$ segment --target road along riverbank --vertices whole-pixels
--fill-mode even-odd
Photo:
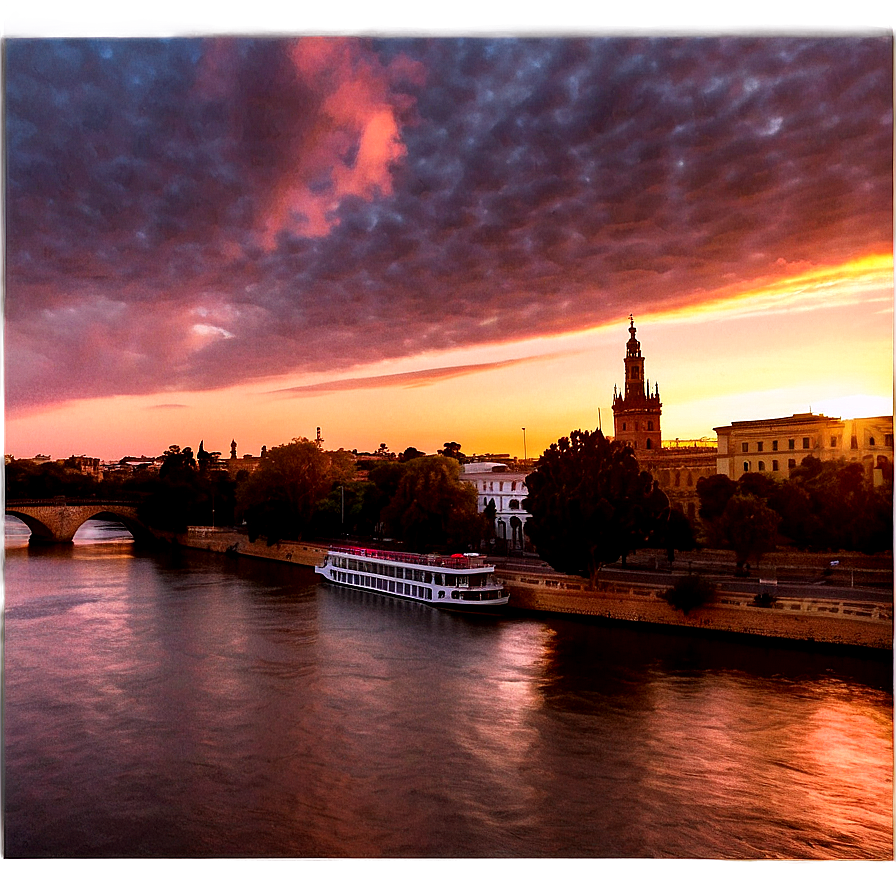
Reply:
[[[755,606],[753,593],[727,589],[722,581],[712,602],[686,613],[671,607],[661,596],[666,587],[599,580],[593,588],[586,579],[537,570],[521,571],[500,568],[499,573],[510,595],[509,608],[521,612],[586,616],[629,623],[690,628],[755,637],[784,639],[825,645],[893,651],[893,604],[870,599],[858,588],[852,598],[816,596],[779,596],[771,607]],[[328,547],[320,544],[283,541],[269,546],[263,538],[250,543],[247,534],[234,530],[194,527],[174,539],[181,547],[251,557],[312,567],[323,560]],[[760,583],[756,593],[766,590]]]

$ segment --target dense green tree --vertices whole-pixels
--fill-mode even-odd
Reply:
[[[707,536],[718,544],[721,538],[715,526],[734,495],[754,497],[779,516],[778,534],[780,541],[815,550],[856,550],[870,553],[892,549],[892,484],[873,487],[862,464],[840,460],[823,461],[810,455],[791,471],[790,479],[782,481],[765,473],[747,473],[735,482],[721,475],[701,479],[697,486],[700,502],[700,517],[707,523]]]
[[[745,575],[745,564],[750,561],[759,562],[763,554],[774,548],[776,544],[777,530],[780,517],[770,509],[764,500],[752,494],[736,494],[728,502],[722,515],[715,520],[711,528],[713,542],[716,546],[729,548],[734,551],[737,575]]]
[[[44,463],[36,463],[32,461],[11,459],[5,465],[5,490],[7,499],[45,499],[58,497],[75,498],[93,497],[97,490],[97,482],[93,477],[63,463],[52,462]]]
[[[669,519],[669,502],[648,472],[641,470],[631,447],[609,440],[600,432],[574,432],[555,443],[542,455],[535,469],[526,479],[528,494],[522,505],[531,514],[526,530],[540,556],[557,571],[589,577],[593,581],[602,566],[623,559],[655,537]]]
[[[674,560],[675,551],[691,551],[698,547],[692,526],[688,518],[681,510],[671,507],[665,521],[660,522],[650,539],[651,546],[658,547],[666,550],[668,562],[671,564]]]
[[[724,474],[717,474],[709,477],[702,477],[698,480],[696,488],[700,504],[698,514],[703,520],[712,520],[721,516],[728,502],[737,490],[737,484]]]
[[[367,481],[359,481],[347,482],[341,481],[333,485],[329,494],[320,501],[315,509],[310,530],[317,537],[335,537],[341,535],[353,535],[361,537],[369,537],[375,535],[383,504],[377,498],[378,490],[374,483]]]
[[[442,456],[448,458],[452,458],[456,460],[460,463],[465,463],[466,457],[461,451],[461,444],[454,441],[444,443],[443,449],[440,449],[437,453]]]
[[[237,512],[246,520],[251,540],[263,535],[271,544],[282,539],[298,540],[308,531],[319,502],[331,492],[334,482],[352,482],[353,464],[345,451],[323,452],[316,443],[303,438],[296,438],[289,443],[267,450],[256,471],[237,489]]]
[[[662,596],[670,605],[688,615],[691,610],[705,605],[714,599],[716,592],[716,585],[710,580],[700,575],[687,575],[676,580],[672,587],[665,591]]]
[[[395,492],[382,514],[382,520],[388,533],[401,539],[413,550],[442,547],[458,550],[479,545],[483,530],[483,518],[478,512],[478,496],[474,486],[460,480],[461,466],[456,460],[437,455],[419,458],[400,465],[402,473]]]
[[[400,454],[398,459],[402,462],[406,462],[426,455],[411,445],[405,451]]]

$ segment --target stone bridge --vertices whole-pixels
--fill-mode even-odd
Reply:
[[[6,514],[15,517],[25,523],[32,532],[30,542],[43,543],[63,543],[70,542],[80,526],[88,520],[94,518],[119,522],[129,530],[137,542],[153,538],[152,532],[137,518],[137,504],[133,502],[86,500],[70,500],[62,498],[41,500],[13,500],[7,502],[4,509]]]

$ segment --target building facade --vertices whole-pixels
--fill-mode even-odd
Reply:
[[[868,478],[875,486],[892,479],[893,455],[893,416],[846,419],[831,417],[820,414],[804,413],[788,417],[736,422],[715,429],[718,439],[717,472],[735,480],[749,472],[759,472],[783,479],[809,455],[822,461],[837,460],[862,463]]]
[[[496,511],[495,526],[498,539],[505,539],[510,550],[523,550],[526,546],[524,527],[530,515],[522,508],[522,502],[528,493],[525,481],[527,471],[512,470],[505,464],[483,463],[470,463],[463,465],[461,480],[472,483],[477,488],[479,512],[484,512],[490,500],[494,500]]]

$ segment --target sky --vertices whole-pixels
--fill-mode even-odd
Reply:
[[[648,377],[661,388],[663,439],[709,437],[732,421],[815,411],[845,417],[893,413],[893,42],[888,32],[831,34],[625,35],[542,37],[208,37],[125,39],[8,38],[5,47],[5,452],[21,457],[158,455],[172,443],[247,455],[321,430],[325,448],[434,450],[456,440],[466,452],[535,456],[572,429],[612,429],[612,388],[622,385],[630,314],[635,319]]]

